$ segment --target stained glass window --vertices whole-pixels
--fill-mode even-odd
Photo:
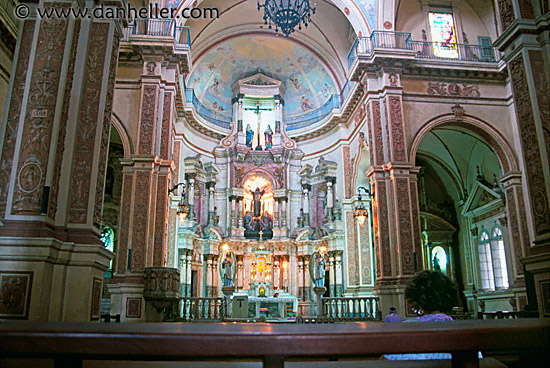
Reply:
[[[104,244],[105,248],[112,252],[114,251],[114,244],[115,236],[114,232],[111,228],[107,226],[103,226],[103,227],[101,231],[101,240]],[[110,263],[109,270],[112,270],[112,265],[113,261],[111,259]],[[105,277],[111,277],[106,274]],[[111,271],[106,271],[109,272]]]
[[[434,54],[436,57],[451,58],[458,58],[458,52],[455,28],[454,26],[453,15],[449,13],[441,13],[429,12],[429,19],[431,32],[431,36],[433,44]]]

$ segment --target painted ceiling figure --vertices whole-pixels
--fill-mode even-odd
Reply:
[[[266,190],[260,190],[260,188],[256,188],[256,190],[252,193],[253,197],[253,206],[254,212],[253,216],[258,218],[261,214],[261,198],[264,194]]]

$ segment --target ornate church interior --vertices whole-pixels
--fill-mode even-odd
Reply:
[[[456,319],[485,319],[498,315],[550,317],[550,34],[548,1],[524,0],[335,0],[299,1],[300,24],[275,23],[267,14],[287,1],[220,0],[0,1],[0,109],[2,113],[0,163],[0,320],[57,321],[103,321],[112,317],[121,322],[172,321],[257,321],[294,322],[317,318],[381,321],[391,306],[405,319],[416,316],[404,293],[407,283],[421,270],[437,270],[454,280],[461,298],[453,311]],[[39,17],[34,9],[125,9],[129,7],[154,9],[148,18],[111,18]],[[159,8],[169,9],[189,17],[160,18]],[[22,3],[31,15],[16,14]]]

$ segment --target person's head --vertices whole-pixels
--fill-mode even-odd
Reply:
[[[395,314],[396,312],[396,308],[392,307],[389,308],[389,313],[391,314]]]
[[[411,281],[405,290],[405,296],[415,309],[421,309],[426,313],[441,312],[443,313],[450,312],[457,303],[457,291],[455,286],[451,279],[442,273],[437,271],[425,270],[417,274]]]

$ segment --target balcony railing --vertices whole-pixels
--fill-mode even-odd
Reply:
[[[353,88],[356,82],[346,82],[340,94],[333,94],[324,105],[317,109],[309,111],[303,114],[288,117],[284,119],[286,127],[286,131],[290,131],[300,129],[316,123],[327,117],[333,110],[342,107],[349,94]],[[215,125],[223,128],[230,129],[230,125],[232,121],[232,116],[215,110],[203,104],[196,96],[193,88],[185,88],[185,97],[187,102],[193,104],[196,113],[209,122]]]
[[[412,41],[411,44],[417,58],[440,59],[457,59],[463,61],[496,62],[495,53],[495,49],[492,47],[478,45],[462,44],[445,44],[436,42],[416,41]],[[451,56],[435,55],[437,48],[442,46],[450,50],[450,54],[455,54],[456,56]]]
[[[220,297],[220,298],[207,297],[203,298],[199,297],[184,297],[180,299],[180,308],[179,312],[181,321],[188,322],[223,321],[226,317],[226,303],[225,298]]]
[[[230,129],[230,125],[232,121],[232,116],[228,114],[224,114],[220,112],[208,107],[201,102],[199,100],[194,93],[194,89],[190,88],[185,88],[185,95],[186,101],[193,104],[196,113],[209,122],[215,125],[223,128]]]
[[[190,37],[189,28],[185,26],[176,26],[174,19],[136,19],[128,27],[124,29],[122,41],[130,41],[132,36],[143,36],[164,37],[168,37],[174,40],[177,44],[181,44],[190,46]]]
[[[354,321],[377,320],[381,320],[381,315],[379,309],[379,301],[378,297],[333,297],[331,298],[322,298],[322,305],[324,313],[324,317],[338,321]]]
[[[410,32],[377,31],[373,31],[371,35],[367,37],[357,37],[348,54],[348,66],[350,69],[359,54],[369,56],[377,49],[386,49],[414,51],[414,56],[420,59],[429,58],[427,59],[453,60],[497,63],[495,48],[491,46],[487,46],[464,44],[444,44],[436,42],[418,41],[412,41]],[[455,51],[444,54],[437,55],[435,50],[439,46],[445,46],[447,49]]]

